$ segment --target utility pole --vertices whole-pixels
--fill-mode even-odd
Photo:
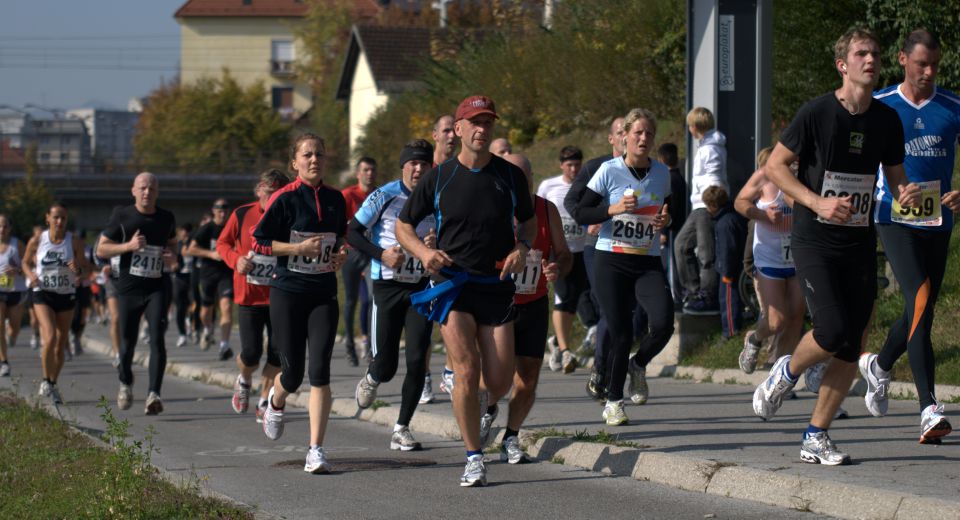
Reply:
[[[544,5],[543,23],[543,27],[547,29],[552,29],[552,20],[555,6],[555,2],[560,0],[545,0]]]
[[[446,28],[448,23],[447,12],[447,5],[454,0],[434,0],[431,5],[432,9],[439,11],[440,15],[439,24],[440,28]]]

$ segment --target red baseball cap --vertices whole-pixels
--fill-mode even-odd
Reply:
[[[485,96],[476,95],[465,98],[459,105],[456,111],[455,120],[470,119],[481,114],[489,114],[498,119],[493,100]]]

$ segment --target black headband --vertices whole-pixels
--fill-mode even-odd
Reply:
[[[433,162],[432,152],[425,148],[415,147],[405,147],[402,150],[400,156],[400,164],[401,168],[408,162],[412,160],[420,160],[429,163]]]

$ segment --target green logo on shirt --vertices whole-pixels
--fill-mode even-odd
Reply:
[[[852,151],[856,150],[858,152],[862,150],[864,142],[865,136],[862,132],[851,132],[850,134],[849,145]]]

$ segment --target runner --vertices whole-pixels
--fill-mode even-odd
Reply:
[[[842,79],[842,87],[805,104],[782,134],[767,163],[766,176],[795,202],[791,245],[797,271],[813,323],[813,329],[803,336],[793,355],[781,356],[771,369],[768,378],[754,391],[753,412],[765,420],[774,415],[802,372],[817,363],[832,358],[821,382],[817,403],[803,438],[800,455],[804,462],[832,465],[848,464],[851,458],[833,443],[827,431],[855,375],[863,337],[876,295],[876,236],[871,217],[872,188],[879,163],[884,165],[884,172],[902,207],[913,207],[920,203],[920,188],[908,183],[903,167],[903,130],[894,110],[881,103],[872,103],[871,91],[880,67],[880,46],[871,32],[857,27],[842,35],[835,45],[835,66]],[[788,166],[799,158],[799,175],[795,178]]]
[[[206,350],[211,345],[202,343],[204,330],[201,313],[202,309],[202,299],[200,289],[200,270],[204,259],[187,254],[183,249],[180,255],[192,261],[192,267],[190,273],[190,284],[192,299],[190,318],[194,343],[200,345],[201,350]],[[212,221],[213,217],[211,213],[204,213],[198,222],[196,229],[189,235],[186,246],[187,251],[200,228]]]
[[[561,175],[549,178],[540,183],[536,195],[555,204],[559,211],[566,243],[572,255],[572,266],[568,273],[558,279],[554,284],[555,297],[552,315],[552,320],[555,336],[550,339],[553,349],[549,362],[550,369],[568,374],[574,372],[577,366],[577,360],[572,351],[572,327],[581,296],[591,289],[586,272],[583,253],[587,227],[577,223],[563,206],[564,200],[576,175],[581,168],[583,159],[582,151],[578,148],[569,145],[562,148],[559,155]]]
[[[118,408],[125,411],[132,406],[133,398],[132,386],[134,381],[132,366],[141,316],[148,325],[150,353],[149,360],[149,389],[145,404],[145,415],[156,415],[163,412],[161,390],[166,364],[165,331],[169,296],[164,287],[163,266],[175,267],[176,258],[173,252],[176,241],[176,227],[173,213],[157,206],[159,194],[159,182],[153,174],[144,171],[135,178],[132,191],[135,204],[116,208],[100,237],[96,256],[111,259],[117,300],[118,313],[115,317],[121,332],[120,361],[118,369],[120,384],[117,399]]]
[[[597,292],[610,335],[609,383],[602,418],[611,426],[627,424],[628,420],[623,408],[623,388],[628,370],[638,373],[630,392],[642,395],[644,403],[648,393],[645,375],[646,366],[666,345],[674,330],[673,302],[660,259],[659,235],[663,228],[669,225],[670,175],[667,167],[651,158],[656,132],[656,118],[650,111],[636,107],[625,116],[624,155],[603,163],[588,184],[579,206],[585,208],[607,206],[607,215],[595,219],[581,217],[587,224],[603,223],[596,247],[595,275]],[[630,353],[635,334],[633,309],[639,303],[649,320],[649,332],[640,342],[637,353],[630,359]]]
[[[516,369],[513,378],[513,390],[509,405],[507,425],[501,438],[500,459],[511,464],[527,463],[532,461],[520,446],[519,431],[533,406],[545,350],[548,325],[548,309],[547,282],[554,282],[569,271],[573,260],[564,238],[564,228],[561,214],[553,203],[539,196],[533,196],[533,202],[537,223],[537,234],[527,258],[523,272],[515,276],[516,292],[514,299],[516,314],[514,325],[514,343],[516,359]],[[523,155],[510,153],[504,157],[524,172],[531,193],[533,188],[533,178],[530,163]]]
[[[188,245],[193,227],[188,221],[177,229],[177,242],[175,248],[177,256],[177,263],[179,267],[172,280],[172,299],[176,309],[175,319],[179,334],[176,346],[183,349],[189,341],[190,332],[190,324],[188,319],[193,301],[190,280],[194,265],[193,257],[183,254],[184,250]]]
[[[248,409],[253,374],[259,364],[264,351],[264,331],[267,336],[267,360],[262,372],[261,395],[256,410],[256,419],[259,424],[266,406],[267,396],[281,365],[272,336],[269,306],[269,287],[276,265],[276,257],[254,254],[253,249],[253,231],[263,214],[263,210],[273,193],[289,183],[289,178],[276,168],[261,173],[253,190],[258,200],[238,207],[231,214],[217,242],[217,251],[226,264],[234,271],[233,285],[235,289],[234,301],[238,306],[238,317],[241,346],[241,351],[236,359],[239,373],[234,385],[234,392],[231,402],[233,410],[239,414],[245,414]]]
[[[364,409],[372,405],[376,398],[378,386],[391,380],[396,373],[399,362],[399,344],[402,332],[406,330],[406,374],[403,382],[399,415],[392,434],[390,449],[404,451],[419,450],[421,446],[410,432],[409,425],[423,392],[426,352],[431,348],[432,322],[415,311],[410,302],[410,295],[424,289],[427,284],[426,272],[419,260],[403,250],[398,244],[395,235],[396,219],[411,192],[430,168],[434,148],[425,139],[408,142],[399,154],[403,178],[387,184],[373,192],[359,209],[349,225],[348,240],[352,247],[372,260],[373,297],[372,341],[374,360],[356,386],[356,399],[359,408]],[[417,234],[429,248],[435,247],[435,221],[431,215],[417,225]]]
[[[773,338],[770,358],[776,359],[784,355],[792,354],[801,336],[806,309],[799,281],[796,274],[791,247],[791,233],[793,222],[793,211],[792,202],[767,176],[765,166],[773,148],[768,146],[760,152],[757,158],[758,167],[736,198],[734,205],[741,215],[756,222],[753,236],[752,249],[754,261],[754,278],[761,304],[761,316],[755,330],[747,332],[739,359],[740,368],[748,375],[756,369],[758,355],[764,341]]]
[[[83,354],[83,349],[81,340],[91,311],[93,295],[92,289],[93,281],[93,272],[78,278],[76,306],[71,325],[72,342],[68,343],[66,354],[68,361],[72,356]],[[91,265],[95,264],[93,252],[93,247],[86,243],[86,230],[78,230],[75,236],[82,246],[84,259]]]
[[[960,133],[960,97],[935,85],[941,56],[940,43],[934,35],[920,28],[908,35],[899,54],[899,63],[904,69],[905,81],[880,91],[873,97],[897,111],[905,134],[905,169],[909,180],[918,184],[922,191],[922,203],[915,208],[901,208],[895,201],[884,176],[880,175],[877,182],[875,215],[877,231],[904,298],[904,314],[892,325],[880,354],[861,355],[859,368],[868,385],[865,401],[871,414],[882,417],[886,412],[891,370],[898,359],[907,352],[921,408],[920,443],[939,443],[940,439],[953,429],[935,395],[935,362],[931,339],[934,312],[944,275],[955,213],[960,209],[960,193],[951,187],[956,147]]]
[[[504,158],[508,155],[512,153],[512,145],[507,139],[503,138],[498,138],[493,140],[490,144],[489,149],[491,154]]]
[[[421,312],[429,312],[431,320],[439,322],[447,351],[447,359],[458,379],[453,395],[454,412],[467,450],[467,463],[460,481],[461,486],[486,485],[486,475],[479,432],[481,410],[487,409],[486,399],[481,400],[479,388],[481,370],[490,402],[495,402],[509,390],[514,369],[513,321],[512,302],[515,286],[509,275],[523,270],[536,229],[530,195],[522,171],[488,151],[496,115],[493,101],[483,96],[471,96],[461,101],[456,113],[455,132],[463,141],[458,157],[431,170],[418,184],[399,215],[396,231],[401,247],[419,259],[435,277],[432,289],[414,295],[413,302]],[[415,227],[431,214],[437,221],[438,249],[427,248],[416,235]]]
[[[25,249],[23,259],[23,271],[34,296],[34,306],[41,335],[41,354],[42,380],[39,390],[40,397],[50,397],[55,405],[62,404],[62,399],[56,383],[64,363],[70,327],[76,302],[76,278],[92,269],[83,256],[82,243],[73,240],[72,233],[66,231],[67,219],[67,209],[62,203],[53,202],[46,213],[48,229],[29,241]]]
[[[233,357],[233,352],[229,345],[229,341],[232,328],[232,304],[234,295],[233,272],[222,259],[216,249],[216,242],[222,231],[226,220],[228,204],[224,198],[215,200],[212,210],[213,219],[198,229],[191,241],[190,247],[186,250],[186,254],[196,257],[200,260],[200,287],[201,319],[204,330],[201,346],[202,351],[208,349],[214,342],[213,324],[215,312],[218,308],[220,315],[219,324],[221,333],[218,352],[218,357],[222,362]]]
[[[12,236],[12,223],[6,215],[0,213],[0,377],[9,376],[11,372],[7,356],[7,348],[13,346],[13,342],[4,331],[8,321],[13,322],[17,315],[16,309],[20,306],[23,292],[25,288],[20,255],[22,245],[18,239]]]
[[[364,277],[369,268],[370,261],[369,257],[351,248],[348,252],[347,260],[343,267],[341,275],[344,286],[345,297],[343,318],[345,334],[345,345],[348,362],[353,366],[358,366],[358,357],[355,346],[354,333],[354,313],[359,297],[360,305],[360,326],[363,337],[361,353],[368,364],[371,350],[369,334],[370,310],[370,295]],[[356,184],[342,190],[347,206],[347,219],[351,220],[372,191],[376,188],[377,165],[375,160],[369,157],[361,157],[356,164],[355,173],[357,180]]]
[[[31,349],[36,350],[40,347],[41,343],[40,338],[40,327],[35,310],[33,306],[33,299],[34,291],[29,289],[25,292],[24,305],[27,308],[29,320],[29,324],[32,332],[32,336],[30,342]],[[33,230],[31,239],[35,238],[39,239],[44,230],[42,226],[33,226]]]
[[[330,364],[338,321],[337,282],[335,273],[346,260],[346,249],[341,246],[347,225],[345,201],[340,191],[323,185],[325,148],[321,137],[307,133],[296,138],[291,145],[291,168],[298,173],[297,179],[273,194],[254,233],[254,254],[277,257],[277,264],[270,288],[270,317],[281,368],[268,395],[268,404],[263,416],[263,431],[268,438],[275,440],[282,435],[284,427],[283,413],[288,395],[301,387],[306,361],[310,387],[308,407],[309,417],[309,448],[304,468],[308,473],[325,473],[331,470],[322,446],[332,403],[330,387]]]

